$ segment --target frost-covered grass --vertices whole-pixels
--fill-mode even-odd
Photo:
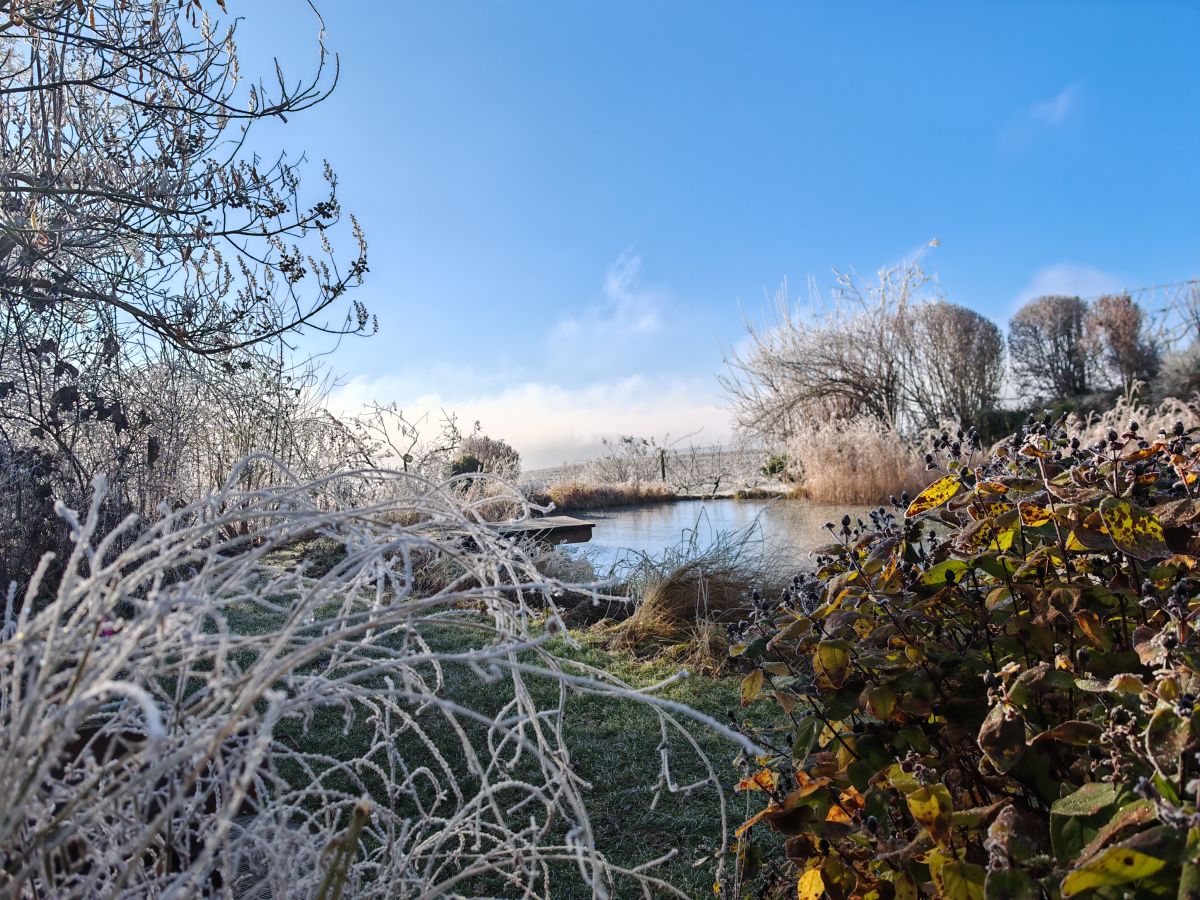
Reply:
[[[726,726],[668,696],[679,684],[637,690],[620,680],[634,671],[590,664],[587,648],[573,648],[554,598],[589,588],[547,578],[526,549],[503,538],[476,513],[470,492],[396,473],[352,472],[301,485],[280,470],[281,487],[247,493],[228,488],[211,498],[100,534],[104,484],[84,516],[59,507],[75,546],[60,585],[44,584],[38,574],[22,597],[10,592],[0,642],[0,885],[4,896],[188,896],[221,888],[242,896],[359,897],[557,896],[695,896],[694,879],[679,874],[692,853],[691,822],[717,841],[729,825],[722,784],[735,745],[754,748]],[[279,552],[314,534],[346,551],[330,554],[324,572],[278,563]],[[454,561],[442,579],[422,580],[421,568],[437,557]],[[679,803],[696,805],[702,816],[670,812]]]
[[[573,693],[566,700],[563,732],[574,772],[589,784],[584,793],[597,847],[618,866],[632,868],[674,852],[675,856],[656,873],[690,897],[710,893],[716,861],[710,857],[722,844],[721,820],[715,809],[716,793],[712,787],[665,796],[655,805],[653,785],[646,777],[648,762],[659,757],[662,732],[654,710],[591,694]],[[556,637],[545,646],[551,652],[640,688],[674,679],[681,667],[665,661],[641,661],[627,654],[606,649],[607,637],[585,631],[573,631],[569,642]],[[328,709],[317,714],[305,729],[287,722],[278,730],[281,740],[298,749],[323,753],[336,760],[353,760],[367,752],[370,735],[352,728],[347,732],[341,711]],[[693,676],[674,680],[658,694],[726,722],[731,712],[740,720],[747,715],[736,706],[737,679]],[[485,714],[496,712],[512,699],[512,691],[462,666],[446,668],[445,699]],[[740,776],[732,764],[735,750],[726,739],[707,729],[695,728],[691,731],[701,751],[710,758],[726,790]],[[551,897],[592,898],[593,894],[568,863],[553,868]],[[440,625],[426,634],[430,646],[449,653],[479,641],[479,634]],[[672,776],[683,784],[703,779],[706,771],[694,754],[685,759],[686,741],[674,739]],[[551,704],[560,687],[554,678],[530,678],[527,686],[538,703]],[[412,736],[398,746],[409,759],[430,762],[431,752]],[[458,747],[444,734],[433,741],[453,767],[464,764]],[[518,896],[502,890],[494,877],[482,876],[469,886],[482,895],[497,889],[502,896]],[[388,802],[382,781],[372,784],[374,801]],[[262,619],[242,624],[269,633],[273,623]],[[756,726],[766,724],[760,715],[753,716]],[[483,725],[473,728],[482,735]]]

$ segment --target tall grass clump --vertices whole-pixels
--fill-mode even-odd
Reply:
[[[569,664],[546,648],[552,632],[565,633],[554,598],[568,586],[540,574],[534,558],[472,513],[455,488],[400,473],[365,471],[300,483],[277,466],[278,487],[242,492],[236,466],[229,485],[206,500],[163,509],[147,524],[130,517],[108,531],[101,528],[108,487],[99,477],[87,510],[57,506],[72,549],[53,584],[47,558],[22,593],[8,590],[0,639],[0,894],[15,897],[180,896],[377,897],[560,896],[579,884],[591,896],[686,896],[655,876],[653,863],[623,868],[598,848],[588,814],[588,786],[574,770],[564,723],[565,698],[577,692],[628,701],[654,710],[661,724],[664,754],[649,763],[646,800],[668,791],[710,790],[723,811],[719,779],[711,766],[697,784],[676,784],[668,758],[696,748],[684,722],[690,711],[578,664]],[[465,678],[493,682],[492,708],[466,708],[446,688]],[[336,549],[313,574],[280,554],[306,538]],[[455,560],[460,576],[423,588],[419,561],[432,555]]]
[[[740,530],[712,535],[711,543],[703,541],[701,528],[693,529],[682,542],[656,555],[637,552],[621,562],[613,575],[620,583],[629,603],[627,617],[611,628],[610,645],[642,656],[667,654],[709,674],[725,666],[728,645],[727,628],[749,614],[762,591],[782,589],[785,567],[780,556],[768,545],[757,522]]]
[[[874,416],[857,416],[849,419],[809,424],[794,433],[787,444],[788,475],[796,484],[796,494],[804,499],[819,503],[856,505],[878,503],[906,491],[917,491],[927,480],[923,457],[915,445],[900,435],[892,426]]]
[[[1137,422],[1144,433],[1156,434],[1160,431],[1170,432],[1177,421],[1189,422],[1200,419],[1200,394],[1189,398],[1166,398],[1156,404],[1143,402],[1134,394],[1117,398],[1112,406],[1102,411],[1070,416],[1067,423],[1085,444],[1092,444],[1105,439],[1111,430],[1122,431],[1129,422]]]

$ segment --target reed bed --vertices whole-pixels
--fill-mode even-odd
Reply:
[[[873,417],[864,416],[832,422],[799,431],[787,444],[788,476],[796,483],[792,497],[823,504],[869,505],[886,502],[890,496],[898,496],[904,491],[916,492],[929,482],[920,450],[892,427]]]
[[[660,482],[646,482],[638,481],[609,483],[575,480],[534,490],[530,499],[540,503],[553,504],[555,512],[571,512],[593,509],[622,507],[679,500],[679,495],[667,485]]]

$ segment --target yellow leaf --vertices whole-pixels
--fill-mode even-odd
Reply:
[[[938,508],[957,494],[962,487],[962,483],[956,475],[947,475],[934,482],[924,489],[910,504],[905,514],[906,518],[912,518],[925,512]]]
[[[1123,455],[1121,459],[1126,462],[1138,462],[1149,458],[1165,449],[1164,443],[1160,442],[1156,442],[1148,446]]]
[[[975,489],[976,494],[980,497],[989,499],[1007,494],[1009,489],[1007,485],[996,481],[981,481],[976,484]]]
[[[943,784],[934,784],[919,789],[907,795],[907,800],[910,811],[917,822],[927,829],[937,844],[942,847],[948,846],[949,842],[953,805],[948,789]]]
[[[992,518],[1002,514],[1012,509],[1013,505],[1006,501],[980,501],[968,508],[972,518],[979,520]]]
[[[946,900],[983,900],[986,873],[982,866],[958,861],[948,861],[941,867],[937,881],[940,889],[940,896]]]
[[[1112,647],[1112,639],[1098,614],[1092,610],[1081,610],[1075,614],[1076,621],[1084,635],[1093,645],[1104,652],[1108,652]]]
[[[830,807],[825,821],[846,824],[852,823],[854,814],[864,808],[866,799],[852,786],[839,794],[838,802]]]
[[[1022,501],[1018,506],[1023,524],[1030,527],[1036,527],[1048,523],[1052,517],[1051,511],[1046,507],[1031,501]]]
[[[814,867],[805,871],[798,881],[797,890],[798,900],[820,900],[824,893],[824,881],[819,867]]]
[[[751,790],[756,791],[767,791],[772,790],[778,785],[778,775],[769,769],[763,768],[753,775],[739,781],[735,786],[735,791]]]
[[[755,700],[761,691],[764,681],[764,676],[761,670],[756,669],[744,677],[741,683],[740,696],[741,706],[745,707]]]
[[[832,687],[839,688],[843,685],[850,665],[850,646],[845,640],[831,640],[819,642],[814,653],[813,662],[814,671],[819,675],[823,675]]]
[[[796,773],[798,784],[797,788],[789,794],[789,799],[801,799],[813,793],[831,782],[831,778],[824,776],[813,778],[806,773],[801,771]]]
[[[1131,556],[1144,560],[1168,555],[1162,524],[1152,513],[1123,499],[1109,497],[1101,502],[1100,511],[1105,527],[1116,547]]]
[[[893,883],[895,895],[895,900],[918,900],[918,893],[916,883],[912,876],[902,873],[897,875]]]
[[[927,659],[927,655],[923,649],[913,644],[910,644],[905,647],[905,655],[913,663],[919,664]]]
[[[890,719],[896,707],[898,698],[894,690],[884,685],[879,685],[868,688],[864,695],[864,700],[867,711],[873,716],[881,721],[886,722]]]
[[[1113,676],[1107,684],[1106,689],[1110,691],[1140,695],[1144,690],[1144,685],[1142,681],[1138,676],[1128,673],[1124,673]]]
[[[1122,884],[1153,875],[1166,865],[1165,861],[1130,848],[1115,846],[1107,849],[1087,864],[1069,873],[1063,881],[1061,887],[1061,896],[1067,898],[1095,888]]]
[[[736,828],[734,833],[735,837],[740,838],[752,827],[769,814],[779,811],[782,808],[773,803],[771,805],[761,810],[749,819]]]

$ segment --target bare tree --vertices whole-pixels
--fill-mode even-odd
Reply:
[[[344,272],[336,263],[329,237],[340,215],[335,176],[326,166],[326,190],[311,204],[302,199],[300,160],[265,160],[245,148],[253,124],[264,119],[283,119],[322,100],[331,84],[323,45],[313,79],[290,85],[277,67],[275,87],[242,81],[234,39],[236,23],[218,24],[193,0],[16,3],[4,0],[0,68],[0,185],[5,195],[0,222],[0,295],[28,311],[98,322],[133,324],[199,355],[226,352],[305,325],[355,331],[367,326],[369,316],[360,304],[328,321],[333,305],[366,270],[365,245],[354,225],[359,254]]]
[[[277,65],[271,85],[245,79],[239,69],[233,19],[222,24],[209,16],[224,14],[224,0],[125,0],[17,2],[0,0],[0,446],[7,462],[36,461],[37,513],[27,506],[5,521],[51,514],[54,499],[76,504],[98,472],[107,473],[111,487],[106,507],[116,517],[177,497],[183,485],[204,491],[232,465],[237,438],[219,433],[226,426],[262,444],[247,448],[289,454],[300,434],[314,435],[306,403],[312,394],[285,380],[289,336],[302,328],[354,333],[370,329],[368,310],[346,296],[366,272],[365,242],[355,222],[342,223],[333,171],[326,165],[323,186],[315,193],[302,188],[303,157],[265,159],[247,148],[256,122],[283,119],[322,100],[336,81],[337,62],[319,44],[312,78],[289,82]],[[346,238],[354,249],[347,264],[333,248]]]
[[[839,274],[829,303],[813,291],[808,306],[792,305],[786,294],[786,287],[776,296],[769,320],[761,327],[748,323],[750,341],[746,349],[726,356],[727,373],[720,378],[741,429],[777,444],[785,443],[805,422],[868,415],[893,424],[903,420],[906,410],[906,345],[910,338],[910,308],[931,281],[915,263],[881,271],[876,282],[865,283],[851,274]]]
[[[999,328],[987,318],[965,307],[942,300],[912,306],[908,330],[909,338],[905,348],[910,357],[906,367],[910,414],[922,426],[935,427],[947,419],[960,423],[976,422],[980,413],[996,405],[1004,375],[1004,342]]]
[[[882,271],[875,282],[866,283],[850,275],[839,275],[829,304],[813,291],[808,306],[791,305],[784,291],[776,295],[771,318],[762,326],[748,325],[750,339],[745,349],[726,358],[727,372],[720,380],[733,407],[739,429],[779,448],[801,433],[831,422],[866,417],[906,431],[935,426],[948,417],[965,424],[996,403],[1003,374],[1004,346],[998,326],[973,311],[944,300],[935,281],[914,262]]]
[[[440,424],[435,430],[430,427],[428,413],[415,417],[407,414],[394,403],[384,405],[374,402],[367,405],[361,413],[350,421],[365,465],[372,467],[410,472],[430,478],[441,478],[464,440],[454,414],[442,410]]]
[[[1086,394],[1091,387],[1092,362],[1085,330],[1087,306],[1079,297],[1045,296],[1030,301],[1014,315],[1009,324],[1008,346],[1013,376],[1018,386],[1031,397],[1042,399],[1072,398]]]
[[[1138,383],[1151,377],[1157,369],[1159,360],[1157,349],[1146,333],[1146,318],[1140,306],[1127,294],[1100,296],[1089,308],[1085,324],[1092,347],[1100,367],[1126,397],[1130,397]]]

